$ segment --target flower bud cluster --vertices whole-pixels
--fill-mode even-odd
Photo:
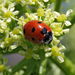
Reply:
[[[5,56],[4,59],[2,54],[0,54],[0,75],[3,75],[4,74],[4,70],[5,71],[11,72],[11,70],[10,66],[6,66],[6,65],[8,61],[8,60]]]
[[[7,8],[6,5],[6,1],[1,4],[0,5],[1,8],[0,9],[1,10],[0,15],[0,47],[3,51],[4,52],[9,51],[7,52],[11,52],[15,49],[19,47],[21,47],[23,48],[19,50],[18,53],[24,56],[28,59],[32,57],[35,59],[41,59],[38,52],[40,50],[44,50],[45,52],[45,57],[50,57],[52,55],[56,57],[57,57],[57,58],[60,63],[64,61],[63,56],[64,58],[64,53],[60,52],[66,49],[65,48],[62,44],[61,45],[59,38],[57,37],[60,37],[64,35],[64,33],[68,33],[69,32],[69,28],[66,28],[71,25],[71,24],[67,19],[70,14],[71,12],[72,14],[72,10],[71,9],[66,12],[66,14],[61,14],[55,11],[51,11],[53,10],[49,8],[50,7],[46,8],[45,9],[43,1],[46,2],[50,1],[48,0],[42,0],[44,1],[36,0],[16,0],[16,2],[12,3],[10,2]],[[52,30],[53,35],[53,39],[51,43],[47,45],[39,44],[34,44],[29,41],[25,39],[25,37],[23,33],[23,27],[28,21],[32,21],[30,20],[39,20],[47,24]],[[18,16],[19,11],[15,10],[15,6],[17,3],[17,2],[21,4],[22,6],[27,5],[33,5],[31,4],[39,5],[39,7],[36,12],[37,13],[25,13],[25,17],[27,18],[24,18],[24,16],[16,17],[17,14]],[[65,29],[64,27],[65,25],[66,27]],[[6,50],[3,50],[4,49]]]

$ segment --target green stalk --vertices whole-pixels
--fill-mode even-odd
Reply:
[[[28,59],[24,59],[26,58],[22,59],[19,63],[15,65],[12,69],[11,75],[12,75],[16,72],[20,70],[26,65],[28,64],[26,63],[32,62],[32,59],[34,58]]]
[[[27,68],[23,75],[31,75],[32,71],[34,71],[34,67],[35,67],[37,61],[36,60],[32,58],[32,61],[28,63],[30,64],[27,65]]]
[[[40,50],[39,52],[41,60],[40,58],[40,64],[39,71],[39,75],[46,75],[46,71],[47,59],[45,56],[45,54],[44,50]]]
[[[75,22],[75,14],[71,19],[70,21],[72,24],[72,26]]]
[[[70,75],[75,75],[75,65],[66,57],[63,59],[65,60],[63,64],[66,69],[72,74]]]
[[[75,73],[75,67],[74,69],[75,66],[70,62],[72,61],[69,61],[65,56],[65,60],[63,64],[62,62],[62,64],[57,61],[57,60],[52,57],[49,58],[62,70],[65,75],[75,75],[74,71]],[[72,72],[70,71],[73,70]],[[70,64],[69,65],[69,63],[70,63]]]
[[[29,6],[26,6],[25,8],[25,12],[29,13],[33,13],[32,12]]]
[[[60,12],[62,1],[63,0],[56,0],[55,3],[55,10],[54,8],[55,11]]]

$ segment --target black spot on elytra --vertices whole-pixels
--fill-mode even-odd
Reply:
[[[25,28],[23,31],[25,35]]]
[[[39,21],[38,23],[40,24],[43,23]]]
[[[32,38],[33,41],[36,39]]]
[[[35,30],[34,26],[32,29],[32,32],[36,31]]]
[[[44,29],[41,31],[41,34],[46,34],[47,33],[47,29],[46,28],[42,28]]]

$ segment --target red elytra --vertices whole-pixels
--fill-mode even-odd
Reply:
[[[25,38],[34,43],[40,44],[41,43],[45,44],[49,44],[52,40],[53,39],[52,32],[51,28],[47,25],[41,21],[36,20],[32,20],[32,21],[27,22],[24,26],[23,30]]]

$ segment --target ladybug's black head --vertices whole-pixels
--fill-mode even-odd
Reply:
[[[48,44],[53,40],[53,36],[52,31],[48,31],[50,32],[47,32],[44,38],[42,43],[44,44]]]

